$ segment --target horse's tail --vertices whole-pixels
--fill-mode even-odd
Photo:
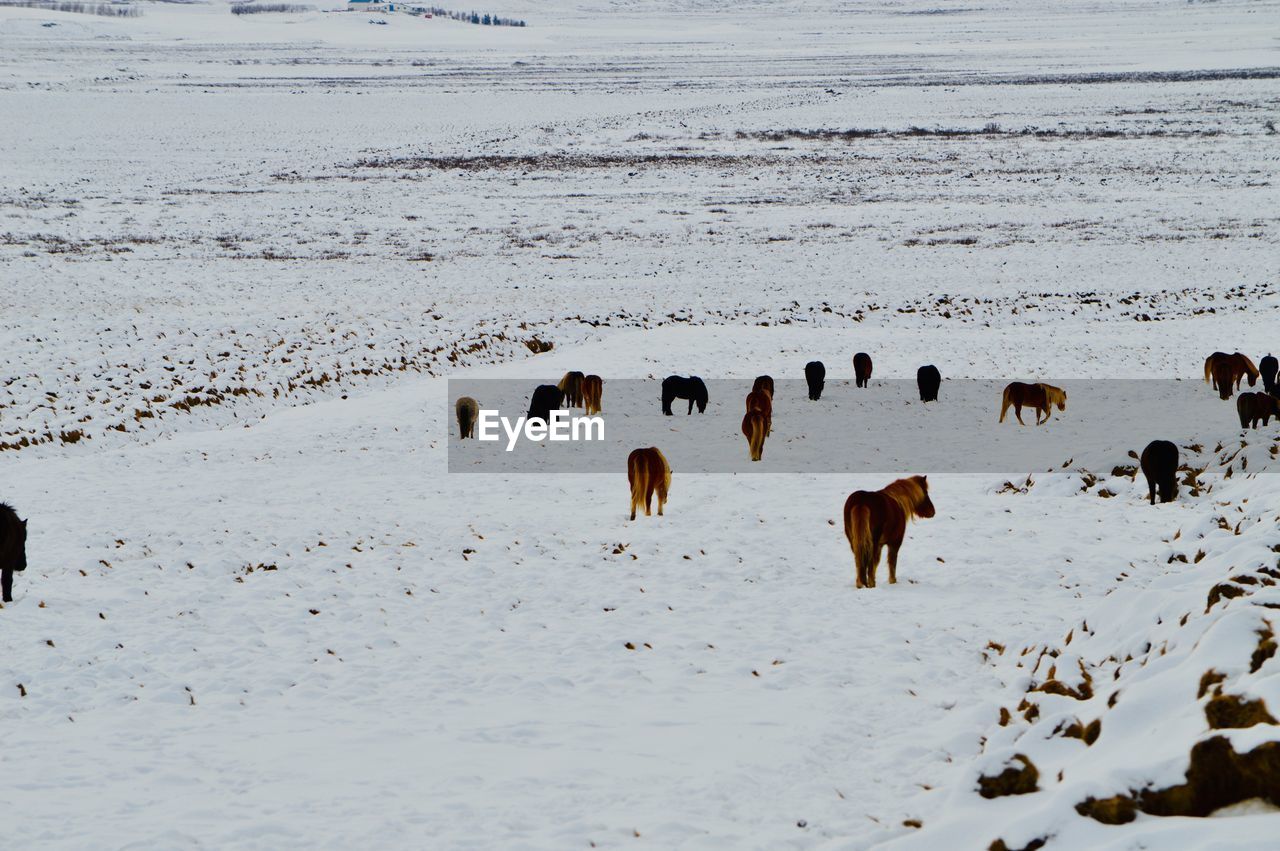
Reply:
[[[1007,411],[1011,403],[1011,388],[1007,387],[1003,390],[1001,410],[999,420],[1000,423],[1004,423]]]
[[[631,520],[635,519],[637,508],[644,503],[645,495],[649,485],[648,466],[645,458],[638,452],[631,455],[628,464],[628,475],[631,487],[631,500],[630,504]]]
[[[870,526],[870,509],[866,505],[856,504],[845,512],[845,532],[854,557],[857,573],[857,583],[860,587],[869,582],[869,572],[871,567],[875,549]]]
[[[460,432],[460,438],[467,438],[471,436],[474,419],[474,411],[468,404],[458,407],[457,416]]]
[[[1212,384],[1212,376],[1213,356],[1211,356],[1206,359],[1204,366],[1204,379],[1206,383]]]

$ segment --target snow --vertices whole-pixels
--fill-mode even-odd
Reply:
[[[1277,424],[1247,434],[1199,376],[1209,351],[1274,352],[1276,289],[1274,2],[787,3],[588,2],[495,7],[530,24],[521,30],[339,11],[231,16],[226,4],[149,4],[128,20],[0,6],[0,364],[0,496],[30,521],[29,564],[0,613],[0,774],[9,779],[3,844],[19,847],[875,847],[1023,847],[1270,847],[1279,822],[1273,805],[1245,800],[1204,818],[1146,816],[1112,827],[1076,813],[1079,802],[1181,783],[1194,744],[1224,734],[1240,754],[1277,738],[1274,724],[1210,731],[1200,677],[1218,670],[1223,692],[1280,707],[1274,656],[1250,670],[1259,631],[1275,620]],[[623,456],[599,472],[457,474],[452,401],[466,382],[527,388],[576,368],[605,376],[605,422],[727,433],[724,452],[742,455],[739,400],[726,390],[703,418],[660,419],[642,384],[675,372],[742,384],[761,372],[796,381],[812,358],[828,364],[822,415],[781,394],[760,474],[698,474],[678,460],[665,516],[628,521]],[[1087,452],[1053,452],[1056,469],[794,467],[834,417],[894,423],[907,438],[950,417],[999,441],[1091,441]],[[1046,427],[995,425],[996,400],[945,407],[963,380],[1148,379],[1182,401],[1178,418],[1123,416],[1111,434],[1105,407],[1079,395]],[[905,473],[927,473],[937,516],[910,526],[895,584],[856,592],[839,511],[846,495]],[[1145,435],[1176,439],[1203,486],[1151,507],[1142,478],[1117,473]],[[1037,793],[984,799],[975,785],[1021,752],[1040,770]],[[927,424],[910,405],[910,378],[929,361],[948,379]],[[858,392],[845,384],[854,351],[874,353],[877,387]],[[1063,722],[1101,719],[1093,745],[1055,733]],[[1086,700],[1038,691],[1049,671]],[[1221,582],[1245,593],[1205,606]]]

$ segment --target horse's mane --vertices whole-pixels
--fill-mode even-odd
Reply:
[[[1051,405],[1061,405],[1065,406],[1066,394],[1064,390],[1055,386],[1046,384],[1039,384],[1045,394],[1047,404]]]
[[[1237,352],[1236,355],[1242,362],[1244,367],[1251,377],[1255,379],[1261,374],[1250,358],[1242,353]]]
[[[927,497],[922,477],[917,476],[898,480],[885,487],[882,492],[887,498],[891,499],[899,505],[908,519],[914,518],[917,514],[918,507]]]

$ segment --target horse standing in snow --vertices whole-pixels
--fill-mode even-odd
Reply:
[[[855,383],[857,387],[862,388],[867,387],[872,374],[872,361],[870,356],[864,352],[860,352],[854,355],[853,362],[855,377]]]
[[[601,403],[603,382],[600,376],[592,374],[584,377],[582,383],[582,392],[584,409],[587,415],[597,414],[601,412]]]
[[[1060,388],[1042,383],[1031,384],[1020,382],[1012,382],[1004,389],[999,422],[1004,422],[1009,406],[1014,407],[1017,420],[1020,424],[1026,425],[1021,418],[1022,407],[1032,407],[1037,411],[1036,425],[1040,425],[1049,421],[1052,407],[1056,405],[1059,411],[1065,411],[1067,393]]]
[[[527,416],[528,420],[539,419],[549,424],[552,411],[561,409],[564,403],[564,393],[556,385],[540,385],[534,390]]]
[[[1278,371],[1280,371],[1280,361],[1275,357],[1269,354],[1261,359],[1258,366],[1264,386],[1264,390],[1269,393],[1275,393],[1277,388],[1276,381]]]
[[[643,504],[646,516],[650,516],[652,498],[656,492],[658,499],[658,515],[663,516],[663,507],[670,489],[671,473],[669,465],[662,453],[655,447],[632,450],[628,458],[628,480],[631,494],[630,509],[630,520],[635,521],[638,507]]]
[[[708,400],[708,392],[705,384],[701,378],[696,376],[684,377],[672,375],[662,381],[662,414],[672,416],[671,404],[676,398],[689,400],[688,414],[691,414],[696,403],[699,413],[704,413]]]
[[[460,397],[457,401],[455,407],[457,420],[460,433],[460,439],[475,438],[475,426],[479,413],[478,401],[471,397]]]
[[[1219,393],[1221,399],[1225,400],[1230,399],[1234,391],[1239,389],[1241,379],[1247,376],[1249,386],[1255,386],[1260,374],[1259,370],[1247,356],[1239,352],[1228,354],[1221,352],[1215,352],[1206,359],[1204,366],[1204,377],[1206,382],[1211,384]]]
[[[926,365],[919,368],[917,372],[917,383],[921,402],[937,401],[942,376],[936,366]]]
[[[1237,410],[1242,429],[1247,428],[1257,428],[1259,421],[1265,426],[1269,424],[1269,420],[1273,416],[1280,418],[1280,400],[1267,393],[1255,392],[1246,392],[1240,394],[1237,400]]]
[[[12,602],[12,589],[13,573],[24,571],[27,565],[25,549],[27,534],[27,522],[18,518],[16,513],[8,504],[0,503],[0,593],[3,602]]]
[[[1141,469],[1148,483],[1150,503],[1154,506],[1158,489],[1161,503],[1173,502],[1176,497],[1178,490],[1176,475],[1179,464],[1179,451],[1174,443],[1164,440],[1153,440],[1143,451],[1140,458]]]
[[[562,378],[557,387],[564,395],[564,404],[569,408],[583,407],[583,392],[582,387],[585,376],[581,371],[568,371]]]
[[[857,588],[875,587],[881,547],[888,546],[889,583],[895,585],[897,556],[905,536],[906,525],[913,518],[932,518],[936,513],[928,494],[927,476],[913,476],[895,481],[880,491],[855,491],[847,499],[843,509],[844,529],[855,559]]]
[[[824,364],[818,360],[807,363],[804,370],[808,388],[809,399],[814,402],[820,399],[824,386],[826,370]]]

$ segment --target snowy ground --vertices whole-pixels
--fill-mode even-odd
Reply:
[[[1123,452],[1063,468],[929,476],[938,516],[910,528],[897,586],[856,593],[838,510],[851,489],[883,486],[891,475],[676,475],[666,516],[628,523],[623,458],[614,475],[450,475],[447,377],[546,379],[584,368],[609,380],[694,371],[709,378],[797,377],[815,356],[843,380],[853,351],[873,352],[879,378],[906,378],[931,361],[949,378],[1197,378],[1208,352],[1277,350],[1276,143],[1280,104],[1277,2],[815,3],[555,3],[495,9],[531,22],[523,31],[337,12],[232,16],[223,4],[150,4],[131,20],[0,7],[0,496],[30,519],[29,567],[0,613],[0,772],[13,847],[867,847],[885,842],[975,848],[1047,839],[1052,847],[1267,847],[1280,818],[1266,803],[1235,805],[1228,820],[1156,816],[1105,826],[1076,805],[1181,783],[1193,746],[1221,732],[1205,704],[1234,695],[1280,704],[1264,631],[1275,624],[1277,424],[1242,437],[1232,405],[1183,448],[1204,485],[1152,509]],[[1019,752],[1039,767],[1037,793],[984,799],[975,789]],[[1266,720],[1226,732],[1240,754],[1278,738]],[[1091,746],[1062,732],[1098,718],[1102,730]],[[776,428],[804,432],[799,411],[779,409]],[[1223,674],[1218,699],[1200,685],[1207,670]]]

